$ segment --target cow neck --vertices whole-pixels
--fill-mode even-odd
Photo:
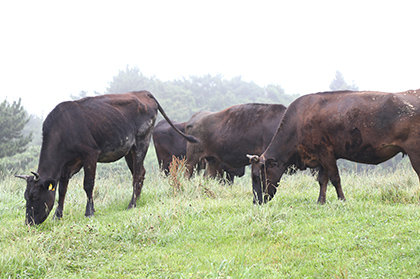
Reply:
[[[60,178],[62,170],[62,168],[64,164],[61,159],[57,152],[51,150],[53,150],[54,149],[46,148],[42,148],[41,150],[39,163],[38,168],[38,174],[44,179],[52,179],[56,181]]]
[[[296,140],[294,135],[293,130],[289,129],[282,123],[271,141],[269,145],[263,154],[266,160],[271,158],[276,160],[280,164],[284,164],[286,168],[290,165],[294,155],[292,151],[295,150],[295,146]]]

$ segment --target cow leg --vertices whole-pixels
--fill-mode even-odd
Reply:
[[[337,173],[330,177],[330,179],[336,190],[337,196],[339,200],[345,201],[346,199],[345,197],[342,189],[340,176],[339,175],[337,170]]]
[[[187,156],[186,165],[186,175],[188,179],[192,178],[192,177],[194,174],[194,168],[196,168],[197,173],[197,175],[202,168],[203,170],[201,163],[200,165],[200,160],[197,158],[188,158]]]
[[[320,186],[320,190],[318,200],[317,202],[320,204],[325,204],[326,200],[326,195],[327,185],[329,180],[327,171],[322,167],[320,167],[319,170],[317,179]]]
[[[55,219],[61,219],[63,215],[63,211],[65,196],[66,196],[67,188],[69,183],[69,179],[67,178],[61,178],[59,182],[58,193],[59,191],[59,196],[58,205],[56,209],[55,213],[53,217]]]
[[[170,162],[172,162],[172,160],[168,161],[166,161],[162,162],[161,169],[167,177],[170,173]]]
[[[328,166],[328,175],[330,180],[334,187],[335,187],[338,199],[341,200],[345,201],[346,200],[342,189],[340,176],[339,175],[339,171],[335,159],[331,154],[330,159]]]
[[[417,174],[420,182],[420,156],[412,155],[417,153],[415,152],[409,153],[407,152],[409,158],[412,166]],[[420,197],[419,200],[420,202]]]
[[[143,150],[138,151],[134,146],[127,156],[124,157],[132,173],[133,179],[133,191],[132,198],[128,206],[128,210],[129,209],[136,207],[137,200],[140,196],[146,171],[143,164],[147,152],[148,144],[147,140],[147,144],[143,143],[137,146],[143,147]]]
[[[90,217],[94,215],[95,210],[94,207],[93,197],[93,193],[95,178],[96,168],[97,164],[95,158],[95,160],[89,163],[84,163],[84,189],[86,193],[87,197],[87,201],[85,215],[86,217]]]
[[[329,180],[331,181],[336,190],[337,196],[339,200],[345,201],[345,197],[342,189],[341,182],[338,169],[335,158],[331,155],[324,165],[320,170],[318,178],[319,183],[321,188],[318,203],[323,204],[326,202],[326,193],[327,185]]]
[[[200,157],[202,153],[203,155],[203,151],[200,143],[191,143],[187,142],[186,159],[186,175],[189,180],[193,175],[194,173],[194,168],[196,168],[197,172],[197,174],[200,170],[205,168],[203,165],[203,161],[206,161]]]
[[[217,160],[213,157],[206,157],[206,162],[207,176],[211,178],[216,178],[220,180],[221,182],[223,179],[223,170]]]
[[[229,184],[233,184],[234,183],[234,179],[235,175],[229,172],[226,172],[226,180],[227,180]]]

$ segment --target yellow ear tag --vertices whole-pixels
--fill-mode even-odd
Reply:
[[[49,190],[51,191],[55,191],[55,187],[54,189],[52,184],[49,185]]]

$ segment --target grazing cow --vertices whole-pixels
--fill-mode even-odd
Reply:
[[[370,164],[378,164],[391,158],[400,152],[409,156],[413,168],[420,176],[420,90],[397,93],[340,91],[319,93],[302,96],[294,101],[288,108],[276,133],[267,149],[259,156],[249,156],[252,163],[252,179],[254,195],[254,203],[261,203],[270,200],[276,192],[276,187],[287,167],[293,164],[302,170],[308,167],[312,168],[319,167],[318,181],[320,186],[318,203],[325,204],[327,184],[329,179],[335,187],[339,199],[345,200],[341,185],[339,173],[336,160],[341,158],[356,162]]]
[[[210,177],[222,176],[221,166],[226,169],[236,170],[235,176],[243,176],[245,166],[251,164],[245,155],[250,154],[260,154],[269,144],[277,129],[286,107],[279,104],[259,104],[253,103],[233,106],[218,112],[199,112],[193,115],[186,125],[186,133],[197,138],[200,142],[196,144],[187,143],[187,167],[189,176],[193,175],[193,168],[201,158],[205,158],[207,163],[207,170]]]
[[[158,162],[161,170],[167,175],[169,174],[169,167],[174,157],[182,160],[186,157],[186,153],[187,141],[184,137],[180,136],[169,124],[165,119],[163,119],[157,123],[153,131],[152,135]],[[221,173],[226,172],[226,179],[231,183],[233,183],[235,175],[240,176],[244,174],[244,169],[231,169],[227,166],[221,165],[220,170]],[[181,131],[185,133],[185,128],[186,122],[173,122],[176,127]],[[201,159],[196,166],[197,170],[205,169],[206,161]]]
[[[158,111],[171,123],[162,108],[152,94],[146,91],[121,94],[111,94],[85,98],[75,101],[63,102],[56,106],[47,117],[43,124],[43,138],[38,169],[32,176],[17,176],[27,181],[27,187],[25,192],[26,206],[26,223],[30,225],[42,223],[48,216],[53,206],[58,182],[59,201],[55,213],[55,218],[61,218],[63,214],[63,207],[69,179],[83,167],[84,171],[84,189],[87,195],[86,216],[92,216],[95,210],[92,196],[97,162],[112,162],[124,157],[133,176],[133,194],[128,208],[136,207],[136,203],[142,189],[145,172],[143,164]],[[180,131],[177,131],[189,141],[197,141],[193,137],[187,136]]]

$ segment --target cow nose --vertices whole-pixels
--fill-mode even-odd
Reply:
[[[34,215],[34,210],[32,206],[31,209],[29,213],[27,213],[25,221],[25,225],[33,225],[35,224]]]

